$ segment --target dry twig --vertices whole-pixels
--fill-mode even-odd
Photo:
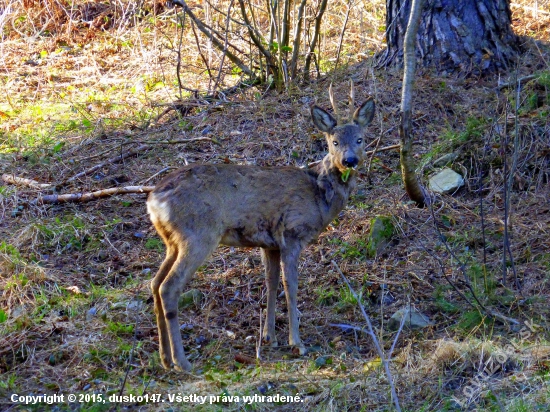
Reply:
[[[156,186],[127,186],[125,187],[119,187],[104,189],[92,192],[82,193],[77,193],[58,195],[57,194],[40,196],[31,202],[33,204],[55,204],[71,202],[86,202],[99,199],[100,198],[108,197],[120,194],[143,193],[151,192]]]
[[[129,151],[125,153],[120,154],[92,167],[81,172],[66,180],[58,185],[58,187],[63,186],[76,180],[87,175],[91,174],[105,166],[114,163],[116,163],[126,158],[149,149],[150,146],[147,144],[142,144],[136,148]]]
[[[401,411],[399,401],[389,366],[389,359],[387,359],[376,335],[371,321],[358,296],[341,270],[335,261],[333,259],[331,263],[338,272],[348,287],[353,296],[356,300],[363,316],[367,324],[368,329],[368,333],[371,337],[385,370],[385,372],[389,382],[393,401],[394,401],[395,409],[399,412]]]
[[[31,179],[19,177],[12,174],[3,174],[1,179],[7,183],[18,185],[22,185],[38,189],[45,189],[53,187],[51,184],[40,183],[37,181]]]

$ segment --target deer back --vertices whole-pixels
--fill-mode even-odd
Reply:
[[[173,242],[181,242],[190,237],[212,236],[218,239],[220,243],[232,246],[256,246],[271,249],[281,249],[289,239],[303,244],[313,241],[345,206],[355,183],[355,169],[362,163],[364,155],[364,129],[372,118],[374,103],[369,99],[355,113],[351,123],[339,126],[334,118],[324,110],[314,106],[312,112],[314,124],[326,134],[329,151],[321,163],[311,169],[301,169],[293,167],[262,167],[227,164],[186,166],[171,174],[161,181],[149,196],[147,206],[154,224],[170,236]],[[342,177],[348,171],[346,180]]]

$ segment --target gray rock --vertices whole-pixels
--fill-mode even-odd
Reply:
[[[129,301],[126,306],[126,309],[130,311],[140,311],[144,307],[144,303],[140,300],[131,300],[133,301]]]
[[[429,179],[429,186],[432,191],[439,193],[450,193],[455,191],[463,185],[464,185],[464,180],[462,176],[451,169],[446,168],[434,176]]]
[[[449,153],[440,157],[433,162],[433,166],[436,167],[443,167],[447,165],[457,159],[458,155],[459,154],[453,153]]]
[[[188,307],[193,306],[198,309],[200,306],[201,301],[204,296],[202,292],[197,289],[190,289],[181,295],[179,301],[178,305],[181,310]]]
[[[388,329],[392,331],[397,331],[401,324],[403,317],[404,319],[403,329],[415,330],[424,328],[432,324],[430,320],[427,317],[417,310],[413,308],[407,307],[400,309],[393,314],[388,323]]]
[[[28,308],[25,306],[27,305],[20,305],[10,309],[9,313],[9,317],[13,319],[16,319],[22,316],[27,313],[28,313]]]
[[[86,320],[89,321],[95,316],[96,316],[98,311],[96,307],[93,307],[89,309],[86,314]]]
[[[371,220],[371,223],[367,246],[367,253],[368,257],[373,258],[384,248],[387,246],[393,235],[395,229],[391,217],[385,216],[378,216]]]

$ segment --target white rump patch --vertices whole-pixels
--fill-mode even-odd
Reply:
[[[149,198],[147,202],[147,209],[150,216],[153,221],[157,221],[162,223],[166,223],[170,222],[170,208],[167,201],[162,201],[157,198],[153,193]]]

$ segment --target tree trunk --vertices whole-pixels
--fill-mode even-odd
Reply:
[[[423,207],[426,203],[426,199],[422,188],[416,174],[412,146],[413,141],[412,130],[412,96],[416,65],[415,46],[415,41],[419,26],[422,8],[425,0],[412,0],[412,8],[404,40],[403,52],[404,56],[403,83],[401,105],[401,122],[399,130],[400,140],[400,162],[405,189],[411,200],[415,202],[418,207]]]
[[[426,0],[423,10],[417,37],[417,55],[419,63],[425,66],[434,66],[438,72],[459,70],[464,73],[478,74],[505,69],[513,62],[519,51],[518,40],[511,27],[511,14],[508,0]],[[387,49],[380,55],[379,66],[403,63],[403,41],[410,12],[411,0],[386,0],[387,11],[386,16],[386,32]]]

